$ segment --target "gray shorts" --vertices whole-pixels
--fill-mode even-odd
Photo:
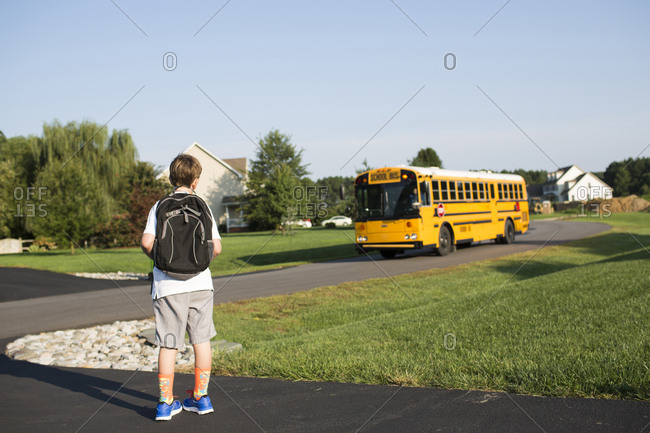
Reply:
[[[155,316],[156,331],[155,338],[155,344],[162,347],[182,350],[185,346],[185,330],[188,334],[190,343],[195,344],[206,342],[216,335],[213,319],[213,290],[205,290],[171,295],[153,300],[153,305]]]

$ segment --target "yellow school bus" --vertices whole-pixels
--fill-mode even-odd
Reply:
[[[514,242],[516,233],[524,233],[528,230],[529,216],[525,181],[521,176],[486,172],[457,171],[430,167],[395,166],[370,170],[358,175],[355,180],[355,193],[357,213],[355,223],[355,237],[357,250],[361,253],[378,249],[383,257],[390,258],[409,249],[432,248],[439,255],[444,256],[455,250],[456,245],[489,240],[508,244]]]

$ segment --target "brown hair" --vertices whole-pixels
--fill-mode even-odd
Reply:
[[[170,164],[169,179],[170,183],[175,187],[185,186],[189,188],[194,180],[200,177],[202,170],[200,162],[193,156],[186,154],[178,154]]]

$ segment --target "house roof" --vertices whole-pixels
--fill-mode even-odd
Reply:
[[[224,159],[222,160],[231,166],[238,171],[243,175],[246,175],[247,171],[247,158],[244,157],[240,158],[234,158]]]
[[[575,164],[570,166],[559,168],[554,171],[548,173],[560,173],[555,179],[546,180],[545,185],[554,184],[563,184],[569,181],[576,180],[574,179],[566,179],[564,178],[570,169],[575,168],[581,171],[583,173],[579,177],[583,176],[586,172]]]
[[[195,142],[187,148],[183,153],[187,153],[191,148],[195,147],[199,149],[211,158],[219,163],[239,177],[240,179],[244,177],[241,173],[225,161],[213,154],[203,146],[196,142]]]
[[[575,187],[583,178],[588,176],[593,179],[597,182],[609,188],[611,188],[612,187],[591,172],[587,172],[575,179],[575,184],[571,189],[575,188]]]

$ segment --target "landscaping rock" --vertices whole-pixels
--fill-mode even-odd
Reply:
[[[153,319],[134,321],[118,321],[112,324],[73,330],[62,330],[34,335],[27,335],[8,344],[6,348],[7,357],[41,364],[68,367],[131,370],[156,371],[159,348],[154,346],[155,328]],[[242,350],[242,344],[219,340],[210,342],[215,353],[229,353]],[[186,347],[177,354],[177,366],[188,367],[194,364],[194,355],[192,346],[186,340]]]

